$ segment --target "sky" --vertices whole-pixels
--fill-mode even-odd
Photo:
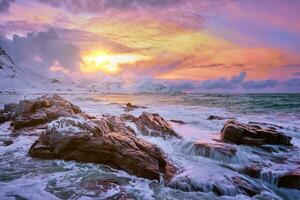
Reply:
[[[181,91],[202,92],[300,92],[300,0],[142,0],[0,0],[0,44],[13,58],[18,65],[29,69],[37,73],[77,80],[94,80],[100,83],[105,80],[119,81],[123,84],[139,83],[145,81],[161,82]]]

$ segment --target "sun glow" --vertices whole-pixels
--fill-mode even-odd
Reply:
[[[96,51],[98,52],[93,52],[83,56],[83,58],[82,56],[83,62],[80,68],[81,73],[82,72],[94,72],[101,71],[108,74],[114,74],[118,73],[121,69],[120,65],[125,64],[133,64],[137,62],[138,61],[143,60],[147,57],[141,55],[135,54],[110,54],[106,52],[102,51]]]

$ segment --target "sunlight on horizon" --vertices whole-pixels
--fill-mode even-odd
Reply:
[[[128,64],[133,64],[137,62],[138,61],[147,59],[147,57],[142,55],[136,54],[122,54],[118,53],[114,54],[111,54],[102,50],[103,51],[95,51],[82,56],[83,63],[82,63],[80,67],[80,71],[88,73],[101,71],[107,74],[116,74],[121,71],[121,66],[119,65]]]

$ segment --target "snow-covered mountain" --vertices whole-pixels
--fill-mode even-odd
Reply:
[[[160,81],[155,80],[146,78],[139,81],[135,81],[130,84],[126,83],[118,78],[110,79],[104,79],[106,78],[87,80],[73,81],[71,78],[66,76],[59,78],[51,76],[47,77],[36,73],[29,70],[29,68],[21,67],[17,66],[10,56],[0,46],[0,93],[10,93],[26,91],[33,92],[79,92],[93,92],[116,93],[126,93],[130,92],[137,93],[172,93],[176,92],[167,84]]]
[[[0,90],[3,94],[3,92],[12,91],[16,91],[25,90],[31,88],[36,88],[36,84],[35,84],[34,80],[38,78],[17,66],[16,65],[9,55],[7,55],[5,51],[0,46]]]
[[[10,56],[5,52],[5,50],[0,47],[0,93],[7,93],[27,91],[64,91],[73,90],[76,84],[70,81],[68,83],[67,80],[58,80],[60,79],[46,77],[35,73],[26,68],[22,68],[17,66]]]

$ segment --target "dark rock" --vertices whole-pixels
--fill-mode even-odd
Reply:
[[[18,108],[18,104],[15,103],[12,103],[4,105],[4,107],[3,111],[7,113],[16,113]]]
[[[223,120],[226,118],[222,117],[213,115],[211,115],[206,119],[209,120]]]
[[[29,154],[33,157],[45,159],[56,159],[73,160],[81,162],[91,162],[104,164],[117,169],[121,169],[138,176],[146,178],[159,180],[162,173],[167,181],[172,178],[175,171],[175,167],[167,161],[163,152],[156,146],[134,136],[130,129],[125,131],[126,126],[117,119],[119,118],[91,120],[78,116],[72,116],[70,117],[62,117],[50,123],[47,128],[47,132],[43,135],[34,143],[30,149]]]
[[[135,105],[130,103],[128,103],[124,106],[126,107],[120,107],[123,108],[125,112],[129,112],[135,110],[133,109],[148,108],[144,106]]]
[[[240,177],[233,177],[231,178],[235,186],[239,189],[241,193],[251,197],[255,195],[259,194],[265,189],[262,187],[260,187],[255,184],[252,184],[250,180],[243,179]]]
[[[4,146],[8,146],[12,144],[13,144],[13,140],[5,138],[0,138],[0,142],[2,142]]]
[[[279,177],[278,178],[278,187],[282,187],[295,189],[300,190],[300,169],[294,171],[292,171],[286,174]]]
[[[4,109],[2,110],[0,110],[0,123],[3,123],[7,121],[14,120],[16,116],[17,112],[18,104],[12,103],[4,105]]]
[[[151,113],[143,112],[142,115],[139,116],[137,121],[135,123],[139,131],[144,135],[156,136],[165,137],[163,138],[172,136],[175,137],[179,137],[178,135],[173,129],[169,123],[162,118],[159,114],[155,113]]]
[[[221,131],[221,139],[224,141],[231,142],[236,144],[253,145],[259,146],[267,144],[286,145],[291,145],[291,139],[293,138],[282,133],[272,129],[262,128],[255,125],[245,124],[232,120],[228,120],[225,124],[222,130]]]
[[[260,173],[262,169],[261,165],[258,163],[251,163],[247,165],[244,170],[244,173],[249,176],[253,178],[258,178],[260,177]]]
[[[251,122],[247,122],[250,124],[253,125],[258,125],[263,126],[267,128],[269,128],[275,130],[278,128],[280,129],[284,129],[284,127],[274,124],[270,123],[258,122],[249,121]]]
[[[184,121],[180,120],[171,120],[169,121],[175,123],[180,124],[186,124]]]
[[[235,118],[229,117],[223,117],[214,115],[210,115],[207,119],[208,120],[225,120],[226,119],[231,120],[235,120]]]

